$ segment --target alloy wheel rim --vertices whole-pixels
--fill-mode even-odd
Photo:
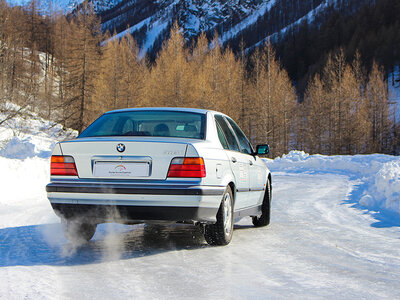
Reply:
[[[232,215],[231,198],[229,193],[227,193],[224,198],[224,227],[225,235],[228,236],[230,235],[232,224]]]

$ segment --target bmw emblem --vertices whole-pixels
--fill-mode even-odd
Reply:
[[[125,145],[121,143],[119,144],[118,144],[116,148],[118,152],[122,152],[121,153],[125,151]]]

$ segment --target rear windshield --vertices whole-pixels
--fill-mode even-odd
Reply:
[[[127,111],[105,114],[99,118],[80,134],[78,138],[89,137],[116,136],[157,136],[185,138],[204,139],[205,129],[205,114],[187,112],[171,111]]]

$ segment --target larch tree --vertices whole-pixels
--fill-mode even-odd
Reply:
[[[25,14],[20,8],[9,8],[4,0],[0,4],[0,11],[1,15],[0,24],[0,48],[1,84],[1,89],[4,93],[3,96],[9,101],[16,103],[22,107],[26,107],[30,104],[28,100],[29,95],[20,92],[20,90],[26,90],[27,80],[27,74],[29,72],[23,50],[25,38],[24,32],[22,29],[25,25]]]
[[[342,111],[340,124],[341,136],[341,143],[342,147],[339,153],[344,154],[352,154],[359,153],[362,148],[362,140],[365,130],[368,126],[365,118],[363,106],[363,101],[359,86],[355,75],[351,66],[347,64],[343,73],[341,108]]]
[[[39,95],[41,87],[41,78],[43,75],[41,71],[41,63],[39,55],[39,46],[43,38],[40,24],[41,20],[39,7],[40,2],[37,0],[31,0],[28,4],[26,8],[27,9],[26,13],[28,17],[26,21],[26,45],[28,52],[26,55],[23,47],[22,49],[23,57],[27,56],[26,63],[29,65],[24,82],[24,91],[25,95],[29,95],[27,98],[33,111],[40,112],[41,106]]]
[[[121,47],[119,39],[114,35],[112,39],[108,39],[108,41],[104,47],[102,59],[100,63],[100,69],[94,83],[95,87],[92,101],[97,104],[93,108],[94,115],[98,115],[105,112],[105,111],[114,109],[121,108],[121,95],[124,89],[122,85],[122,80],[124,76],[126,66],[123,64]]]
[[[71,92],[70,97],[67,101],[69,105],[70,110],[73,114],[70,125],[74,128],[80,131],[94,120],[96,116],[96,103],[92,103],[92,99],[94,92],[94,81],[98,73],[99,64],[101,57],[101,51],[100,47],[102,39],[102,35],[100,27],[100,21],[94,12],[93,5],[86,0],[79,9],[76,16],[70,23],[72,30],[72,35],[69,41],[67,53],[67,69],[68,81],[67,85]]]
[[[245,51],[245,46],[243,38],[240,43],[240,54],[238,62],[239,62],[239,70],[240,74],[239,75],[240,80],[239,95],[238,101],[240,102],[240,117],[238,118],[238,122],[240,126],[248,136],[250,134],[249,123],[249,118],[251,118],[251,107],[248,95],[249,85],[246,66],[247,66],[248,62]]]
[[[371,122],[371,133],[370,152],[377,152],[381,153],[390,152],[393,142],[393,135],[391,135],[392,129],[394,126],[394,122],[390,108],[389,98],[388,94],[387,83],[384,78],[384,73],[374,61],[369,77],[366,89],[366,97],[368,104],[368,117]]]
[[[190,105],[187,101],[188,97],[187,97],[189,82],[188,73],[187,50],[185,46],[185,41],[177,22],[175,22],[170,32],[170,38],[164,43],[160,52],[151,71],[152,75],[150,78],[151,79],[150,86],[146,91],[149,93],[151,105],[170,106],[185,106]]]
[[[133,105],[140,106],[144,103],[141,96],[141,89],[143,82],[143,66],[138,59],[138,47],[130,35],[120,39],[115,35],[111,38],[106,38],[107,42],[104,47],[100,71],[95,82],[95,92],[93,96],[93,100],[96,104],[96,116],[110,109],[126,108]]]
[[[220,82],[218,94],[220,95],[216,109],[231,116],[235,120],[239,119],[242,111],[240,99],[241,95],[241,76],[242,72],[240,70],[241,65],[235,58],[233,52],[229,49],[225,49],[221,57],[219,69],[220,73],[218,77]]]
[[[144,91],[144,83],[146,71],[146,57],[139,59],[139,48],[136,42],[131,35],[129,35],[121,39],[122,59],[123,64],[126,66],[125,74],[122,80],[124,88],[122,95],[121,104],[124,107],[128,107],[147,106],[149,105],[143,95]]]
[[[202,108],[211,108],[211,103],[210,98],[212,93],[210,80],[209,75],[211,68],[208,64],[207,57],[210,51],[208,44],[208,40],[205,34],[203,32],[198,38],[195,46],[193,49],[189,59],[189,75],[192,80],[189,80],[190,97],[191,97],[190,101],[193,107]]]
[[[344,69],[346,64],[343,51],[339,53],[329,55],[327,62],[323,71],[323,77],[327,100],[330,102],[329,111],[327,111],[327,117],[329,121],[329,154],[340,153],[340,149],[342,148],[341,141],[341,124],[340,126],[342,110],[342,86]]]
[[[270,110],[270,106],[264,106],[269,104],[265,103],[265,99],[264,95],[267,93],[266,88],[265,80],[266,76],[266,55],[264,51],[257,47],[254,52],[250,59],[253,67],[252,69],[252,73],[250,77],[250,83],[249,102],[251,114],[253,118],[248,117],[248,131],[249,137],[253,143],[258,143],[261,135],[261,139],[265,139],[269,132],[265,124],[262,132],[258,132],[258,125],[255,121],[260,118],[262,114],[268,114],[269,114]],[[258,107],[263,105],[264,110],[261,114],[261,112]]]
[[[43,88],[40,97],[43,98],[42,104],[41,114],[45,119],[52,120],[53,118],[54,110],[56,99],[56,70],[54,57],[55,49],[55,25],[57,18],[56,12],[52,9],[52,5],[50,3],[49,12],[50,15],[44,17],[44,25],[43,23],[44,30],[43,36],[44,42],[43,40],[44,61],[42,62],[43,76]]]
[[[220,107],[220,103],[223,101],[225,96],[222,93],[222,79],[221,74],[226,71],[222,69],[222,60],[223,54],[219,40],[218,36],[215,32],[215,35],[211,44],[211,48],[208,54],[204,63],[204,71],[207,77],[207,84],[210,88],[210,93],[207,97],[207,107],[210,109],[218,110],[218,107]]]
[[[55,75],[57,78],[57,83],[55,86],[55,94],[57,95],[54,106],[56,115],[52,118],[57,122],[65,126],[71,126],[72,122],[71,121],[77,112],[72,109],[73,103],[71,99],[73,99],[72,86],[70,89],[69,81],[68,58],[70,54],[69,52],[70,46],[70,40],[73,34],[71,26],[64,15],[60,14],[56,14],[55,18],[54,33],[54,54],[55,58],[54,61]]]
[[[366,151],[365,146],[365,138],[368,134],[369,123],[366,117],[366,111],[365,102],[363,96],[363,74],[358,62],[359,58],[356,56],[351,66],[346,62],[343,50],[340,49],[338,52],[330,54],[323,71],[322,78],[316,75],[307,88],[305,95],[305,100],[308,106],[309,113],[308,117],[309,139],[309,151],[325,154],[352,154]]]
[[[306,145],[305,150],[311,153],[327,154],[326,144],[329,144],[329,122],[328,118],[330,110],[329,103],[326,96],[322,80],[317,73],[307,87],[304,99],[305,110],[307,111],[307,133],[304,137]]]
[[[290,144],[290,136],[293,118],[293,112],[296,105],[296,97],[294,88],[286,71],[282,69],[275,57],[275,53],[271,46],[267,43],[259,54],[256,51],[252,59],[254,67],[253,82],[253,111],[256,118],[257,131],[255,139],[256,143],[263,143],[268,142],[274,150],[274,154],[279,155],[288,151]]]

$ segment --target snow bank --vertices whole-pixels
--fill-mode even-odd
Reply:
[[[308,171],[313,172],[330,172],[353,173],[359,176],[368,176],[372,173],[378,172],[384,163],[390,162],[394,160],[398,160],[398,158],[392,156],[380,154],[362,155],[356,155],[352,156],[348,155],[329,156],[321,155],[310,155],[302,151],[292,151],[288,154],[273,160],[267,160],[269,167],[273,169],[292,171],[296,170],[300,172]]]
[[[373,196],[374,194],[375,202],[374,199],[370,199],[371,203],[367,203],[372,206],[383,204],[385,208],[395,212],[400,213],[400,160],[396,160],[391,162],[385,163],[379,171],[374,177],[374,182],[369,191]],[[365,203],[360,202],[361,205]]]
[[[13,137],[0,151],[0,156],[2,156],[8,158],[22,159],[34,157],[36,155],[35,150],[35,145],[32,143],[30,138],[21,139],[17,137]]]
[[[372,210],[388,210],[400,214],[400,157],[380,154],[344,156],[310,155],[302,151],[292,151],[288,154],[273,160],[269,159],[264,160],[272,172],[286,171],[293,172],[318,172],[342,174],[346,174],[355,179],[360,179],[360,187],[363,187],[359,199],[355,199],[360,205]]]
[[[0,209],[0,228],[41,224],[59,222],[52,210],[46,196],[45,187],[49,180],[49,160],[36,157],[31,158],[27,158],[23,160],[0,157],[0,178],[1,186]]]
[[[62,126],[42,119],[30,112],[28,117],[17,117],[7,121],[0,126],[0,185],[1,189],[0,196],[0,228],[41,224],[56,222],[60,222],[53,212],[46,196],[45,187],[49,180],[49,159],[53,148],[56,142],[70,138],[75,137],[77,133],[70,129],[64,130]],[[5,115],[0,114],[0,120]]]

